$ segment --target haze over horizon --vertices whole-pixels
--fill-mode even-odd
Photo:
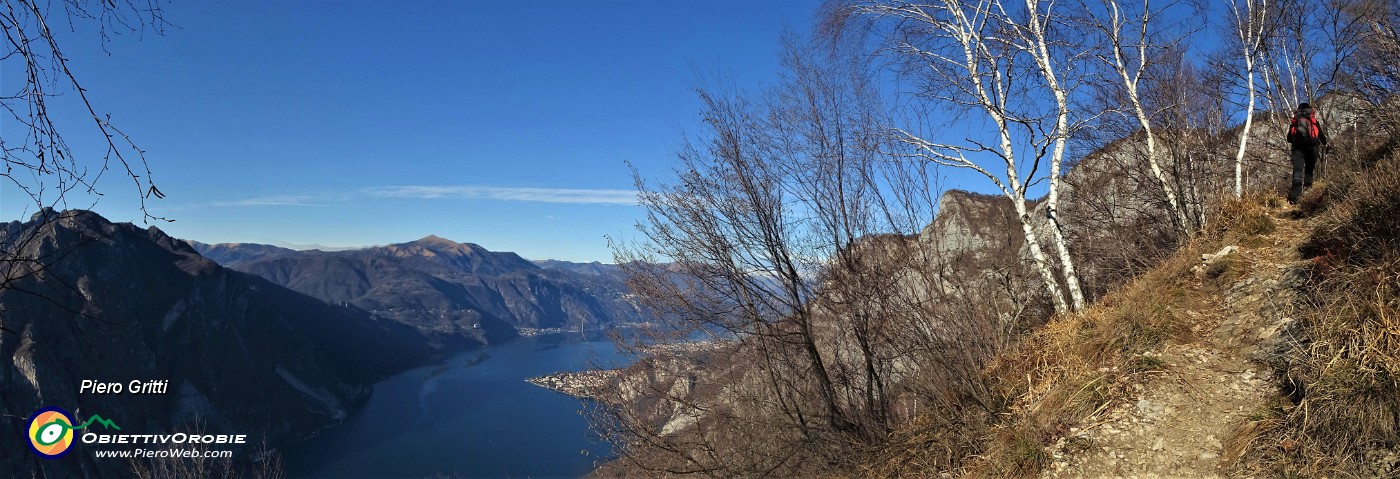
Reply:
[[[500,2],[496,1],[385,3],[353,1],[329,4],[312,2],[199,2],[164,5],[169,26],[161,36],[149,32],[125,33],[104,44],[94,31],[61,31],[67,57],[96,107],[146,151],[155,183],[168,197],[149,202],[151,212],[177,221],[153,224],[175,237],[210,243],[245,243],[342,248],[410,242],[431,234],[536,259],[611,262],[604,235],[628,238],[643,210],[636,206],[627,161],[647,176],[667,172],[684,133],[698,124],[700,104],[692,90],[703,78],[718,77],[744,88],[763,86],[779,70],[778,41],[784,28],[806,28],[820,1],[786,0],[775,2]],[[71,194],[60,207],[92,209],[112,220],[141,222],[135,192],[114,173],[97,184],[103,198]],[[0,219],[26,219],[35,205],[8,184],[0,186]],[[97,136],[83,134],[82,114],[71,114],[74,130],[67,136],[77,154],[100,156]],[[22,68],[0,70],[0,81],[13,85]]]

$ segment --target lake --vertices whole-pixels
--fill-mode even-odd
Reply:
[[[593,435],[581,414],[582,401],[526,382],[526,378],[558,372],[587,369],[595,357],[604,364],[619,364],[620,356],[608,340],[580,338],[578,332],[521,338],[509,343],[459,354],[440,363],[407,371],[379,382],[367,403],[340,424],[286,451],[284,459],[291,477],[421,477],[445,473],[445,477],[578,477],[591,471],[595,462],[606,456],[610,448]]]

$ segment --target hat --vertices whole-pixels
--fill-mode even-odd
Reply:
[[[1306,102],[1302,102],[1298,107],[1298,109],[1305,109],[1312,108],[1310,104]]]

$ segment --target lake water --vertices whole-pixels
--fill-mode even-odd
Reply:
[[[441,473],[449,477],[578,477],[591,471],[595,461],[607,456],[609,448],[592,434],[580,412],[582,401],[526,382],[526,378],[563,371],[584,370],[596,358],[606,364],[618,364],[619,356],[607,340],[584,340],[575,333],[522,338],[510,343],[459,354],[439,364],[406,371],[376,384],[370,400],[343,423],[287,451],[284,460],[292,477],[422,477]]]

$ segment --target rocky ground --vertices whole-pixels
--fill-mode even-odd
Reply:
[[[1189,477],[1193,478],[1226,477],[1230,451],[1227,443],[1243,423],[1264,409],[1268,397],[1277,393],[1277,385],[1263,361],[1276,347],[1282,329],[1292,320],[1292,306],[1301,264],[1296,248],[1306,236],[1306,221],[1293,219],[1293,211],[1280,207],[1271,212],[1277,228],[1273,233],[1250,239],[1219,252],[1203,256],[1193,288],[1207,295],[1217,307],[1209,311],[1189,312],[1196,341],[1186,344],[1169,344],[1155,355],[1161,362],[1147,381],[1134,385],[1135,399],[1103,411],[1074,428],[1052,448],[1053,462],[1042,476],[1049,478],[1086,477]]]

